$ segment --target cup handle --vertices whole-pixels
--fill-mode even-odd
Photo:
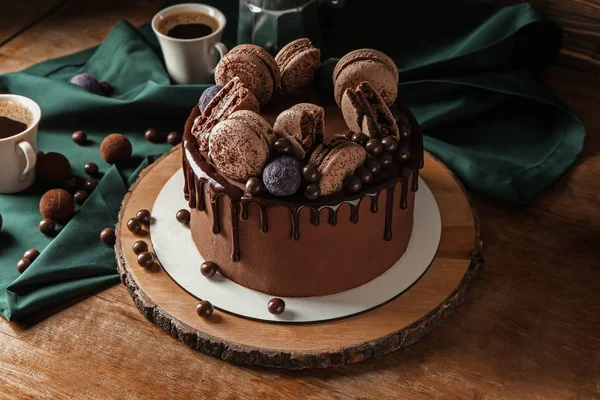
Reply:
[[[17,144],[21,149],[26,159],[26,164],[25,168],[22,173],[23,177],[25,175],[35,168],[37,160],[36,153],[30,143],[26,141],[22,141]]]
[[[219,61],[227,54],[228,50],[226,46],[221,42],[217,42],[216,44],[215,42],[215,47],[219,54]],[[216,65],[213,69],[213,74],[216,67]]]

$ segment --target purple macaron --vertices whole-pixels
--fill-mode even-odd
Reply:
[[[302,179],[301,174],[301,165],[299,161],[292,157],[287,156],[283,156],[275,159],[266,166],[263,172],[263,182],[267,191],[276,196],[287,196],[296,193],[300,187]]]
[[[202,94],[199,100],[199,106],[200,112],[203,112],[206,107],[210,102],[223,87],[223,85],[215,85],[207,88]]]
[[[96,93],[96,94],[100,92],[100,87],[98,82],[95,77],[88,73],[82,73],[76,75],[71,78],[70,83],[74,84],[83,88],[92,93]]]

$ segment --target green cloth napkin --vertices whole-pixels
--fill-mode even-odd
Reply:
[[[322,9],[323,57],[339,56],[354,48],[375,47],[391,55],[399,66],[401,76],[400,97],[410,106],[424,130],[426,147],[448,164],[467,186],[514,203],[526,202],[554,180],[573,163],[582,148],[584,128],[575,116],[539,83],[539,74],[554,58],[560,46],[561,30],[525,4],[495,10],[486,6],[445,1],[395,2],[372,0],[366,8],[362,2],[349,0],[343,9]],[[121,21],[111,32],[100,47],[39,64],[24,71],[0,76],[0,92],[17,93],[31,98],[40,104],[43,113],[38,143],[43,152],[59,151],[70,159],[74,175],[84,178],[83,165],[90,161],[96,162],[104,174],[97,189],[55,238],[47,238],[38,231],[40,197],[48,188],[39,183],[17,195],[0,195],[0,210],[5,222],[0,234],[0,313],[8,319],[15,319],[101,289],[118,281],[113,251],[98,240],[102,228],[114,225],[122,197],[141,169],[171,146],[152,144],[143,139],[144,129],[155,126],[160,131],[181,130],[186,117],[206,85],[175,86],[170,84],[154,36],[147,25],[138,30]],[[100,141],[109,132],[125,133],[133,143],[134,156],[129,165],[119,169],[102,162],[98,149]],[[113,84],[117,90],[111,98],[91,94],[67,82],[73,75],[85,71]],[[229,20],[225,38],[230,46],[235,35],[237,0],[210,2],[225,9]],[[22,275],[17,272],[16,263],[26,249],[36,247],[43,253]],[[84,129],[93,143],[82,148],[71,141],[71,131]]]

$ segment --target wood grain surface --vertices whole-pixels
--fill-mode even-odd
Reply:
[[[391,354],[359,364],[320,370],[289,371],[237,366],[189,349],[146,320],[136,309],[126,288],[120,284],[76,303],[48,318],[40,314],[19,324],[0,321],[0,398],[58,399],[63,398],[94,399],[212,398],[219,399],[253,398],[354,399],[600,399],[600,195],[600,77],[593,61],[574,66],[561,60],[547,72],[546,83],[584,121],[588,134],[581,159],[562,177],[527,206],[511,206],[471,191],[473,202],[480,215],[486,265],[462,306],[438,328],[415,344]],[[160,1],[145,2],[131,1],[123,12],[125,1],[68,0],[70,4],[104,8],[105,21],[89,20],[77,43],[47,41],[45,47],[35,44],[33,37],[59,35],[64,26],[40,22],[25,32],[20,46],[37,46],[31,57],[39,60],[69,52],[100,43],[99,32],[108,32],[112,23],[121,19],[142,20],[139,16],[152,14],[148,7],[158,8]],[[572,52],[582,59],[598,59],[598,29],[589,27],[598,23],[598,1],[568,0],[535,0],[540,9],[563,7],[557,19],[575,33],[563,53]],[[34,61],[5,55],[4,46],[0,47],[0,71],[7,72],[27,66]],[[577,46],[591,48],[592,56],[576,50]],[[593,21],[579,24],[580,15]],[[52,15],[60,20],[62,6]],[[492,0],[502,5],[508,0]],[[87,29],[97,34],[87,36]]]

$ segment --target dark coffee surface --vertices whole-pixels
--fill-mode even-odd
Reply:
[[[170,29],[167,33],[167,35],[173,38],[182,39],[189,39],[200,38],[208,35],[212,33],[213,31],[211,27],[205,24],[201,23],[191,23],[189,24],[180,24]]]
[[[19,121],[14,120],[0,115],[0,139],[7,138],[18,134],[22,132],[27,129],[27,125]]]

